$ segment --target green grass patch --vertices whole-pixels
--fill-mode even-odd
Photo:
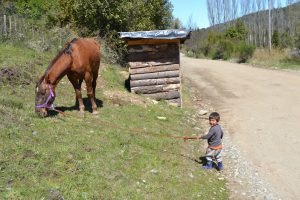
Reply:
[[[279,67],[285,69],[300,70],[300,59],[297,59],[287,58],[282,60],[281,59]]]
[[[77,110],[70,109],[65,112],[65,116],[55,115],[43,119],[38,117],[34,112],[34,84],[14,86],[9,84],[0,87],[0,161],[0,199],[58,199],[62,197],[66,199],[228,199],[228,191],[222,188],[226,188],[224,180],[218,180],[216,174],[207,172],[201,169],[198,163],[194,161],[199,155],[193,155],[191,145],[201,145],[197,143],[185,143],[181,140],[170,137],[170,135],[180,136],[195,133],[193,126],[187,119],[191,114],[190,112],[161,102],[155,105],[143,98],[128,93],[124,88],[124,79],[116,67],[104,67],[96,94],[98,101],[102,101],[103,107],[99,108],[100,113],[97,117],[86,111],[84,118],[80,116]],[[75,94],[70,83],[64,78],[57,87],[57,97],[55,101],[55,106],[70,108],[74,105]],[[160,120],[157,116],[164,116],[167,120]],[[119,100],[124,102],[120,105],[115,103]],[[105,93],[119,95],[113,97]],[[131,103],[136,101],[143,102],[139,104]],[[85,90],[82,95],[86,97]]]

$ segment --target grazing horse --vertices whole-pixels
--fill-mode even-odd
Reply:
[[[45,73],[38,81],[36,87],[35,110],[39,115],[43,117],[47,116],[49,109],[53,109],[53,102],[55,99],[55,89],[59,81],[66,75],[73,86],[75,90],[76,96],[76,105],[79,104],[79,108],[80,114],[83,114],[85,109],[82,97],[81,86],[84,79],[86,84],[87,90],[87,95],[90,101],[92,106],[93,114],[97,114],[97,106],[95,100],[95,96],[96,82],[98,77],[98,73],[100,64],[100,46],[97,41],[93,39],[83,38],[76,38],[69,42],[65,46],[51,62],[48,68]]]

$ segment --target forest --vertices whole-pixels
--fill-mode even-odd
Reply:
[[[79,0],[50,0],[46,2],[42,0],[0,0],[0,41],[15,44],[21,44],[36,50],[43,51],[56,50],[62,47],[66,41],[75,37],[98,37],[103,45],[103,53],[109,62],[122,62],[126,49],[118,37],[118,31],[139,31],[163,29],[187,29],[193,31],[191,39],[183,46],[183,50],[187,55],[195,57],[206,57],[216,59],[235,59],[239,62],[248,62],[250,58],[254,56],[255,52],[271,50],[284,55],[287,59],[298,60],[298,50],[300,46],[300,0],[222,0],[218,1],[206,0],[208,17],[211,26],[204,29],[199,29],[193,25],[192,20],[184,27],[179,19],[172,16],[173,6],[169,0],[151,0],[145,1],[133,0],[129,1],[123,0],[116,0],[108,1],[100,0],[96,1],[90,0],[83,1]],[[288,53],[282,52],[289,49]]]
[[[83,1],[79,0],[51,0],[47,1],[39,0],[0,0],[0,41],[17,44],[24,44],[29,47],[42,51],[60,48],[68,39],[75,37],[97,37],[105,43],[103,52],[107,52],[110,61],[115,62],[120,61],[120,57],[124,49],[118,38],[118,32],[123,31],[149,30],[158,29],[170,29],[173,21],[172,10],[172,4],[167,0],[150,0],[145,2],[137,0],[113,0],[109,1],[101,0],[98,1],[90,0]]]
[[[245,62],[253,56],[255,52],[265,50],[276,52],[282,54],[286,50],[290,50],[287,56],[297,60],[299,56],[300,42],[300,4],[299,0],[289,0],[285,1],[279,0],[230,0],[218,1],[206,0],[207,5],[208,17],[210,23],[210,27],[205,29],[198,29],[191,24],[187,27],[193,31],[192,38],[186,43],[186,50],[190,56],[201,57],[205,56],[215,59],[222,59],[226,60],[236,56],[240,62]]]

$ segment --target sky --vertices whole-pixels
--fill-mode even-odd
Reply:
[[[192,21],[192,23],[196,25],[196,27],[201,28],[205,28],[209,27],[208,15],[207,14],[206,0],[170,0],[170,1],[173,5],[173,14],[175,18],[179,18],[182,23],[184,26],[188,26],[189,22],[189,18],[191,17]]]
[[[196,26],[191,28],[205,28],[210,27],[207,13],[207,9],[206,0],[170,0],[170,1],[173,5],[173,15],[175,18],[179,18],[182,23],[184,27],[189,27],[189,18],[193,19],[192,20],[192,24]],[[286,0],[280,0],[282,6],[286,6]],[[275,1],[274,6],[278,7],[277,3],[275,3],[279,1]]]

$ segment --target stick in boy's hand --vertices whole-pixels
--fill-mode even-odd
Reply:
[[[184,142],[189,139],[198,139],[198,137],[194,136],[185,136],[183,137],[184,141]]]

